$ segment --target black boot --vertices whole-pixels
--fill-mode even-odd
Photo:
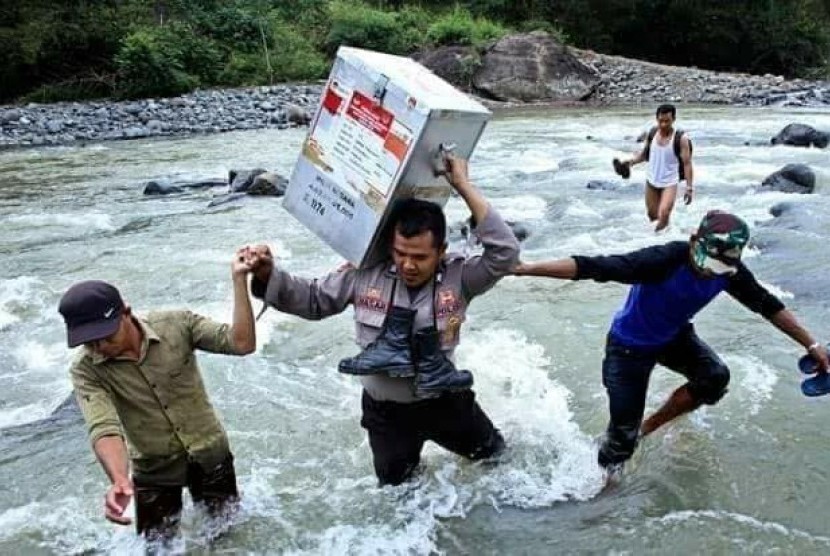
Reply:
[[[414,348],[416,360],[415,396],[422,398],[433,397],[443,392],[468,389],[473,385],[473,376],[468,370],[459,371],[440,349],[440,333],[433,326],[416,332],[414,338]]]
[[[341,360],[338,366],[338,370],[343,373],[356,375],[385,374],[391,377],[410,377],[415,375],[415,368],[412,361],[411,334],[416,310],[397,307],[393,307],[387,315],[380,335],[361,352],[357,356]]]

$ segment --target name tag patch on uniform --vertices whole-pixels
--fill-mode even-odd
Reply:
[[[386,312],[387,304],[382,295],[382,291],[380,288],[368,287],[364,293],[359,296],[357,302],[358,306],[377,312]]]
[[[437,316],[440,318],[457,313],[461,310],[461,303],[459,298],[455,291],[451,290],[440,290],[438,294],[438,299]]]

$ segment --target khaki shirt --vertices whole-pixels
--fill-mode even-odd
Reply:
[[[380,334],[389,306],[393,285],[397,279],[393,305],[417,310],[414,326],[416,330],[432,326],[434,317],[441,335],[442,350],[451,358],[460,338],[460,328],[465,319],[468,304],[474,297],[487,291],[518,262],[519,245],[513,233],[497,212],[491,206],[486,216],[475,231],[484,247],[483,255],[468,258],[456,253],[448,253],[442,261],[434,284],[426,283],[411,300],[406,286],[397,276],[395,266],[387,262],[364,269],[349,269],[332,273],[314,280],[297,277],[275,267],[266,287],[255,279],[252,285],[253,294],[278,310],[312,320],[318,320],[341,312],[351,305],[355,306],[356,342],[363,349]],[[415,402],[413,378],[390,378],[384,374],[361,377],[364,388],[374,400],[408,403]]]
[[[227,436],[207,396],[193,349],[226,354],[235,354],[229,327],[188,311],[159,311],[135,320],[143,334],[139,360],[108,359],[84,347],[70,370],[73,387],[88,428],[90,441],[94,444],[99,438],[109,435],[122,436],[126,441],[134,475],[144,476],[158,483],[185,484],[187,460],[192,459],[210,470],[221,462],[229,451]]]

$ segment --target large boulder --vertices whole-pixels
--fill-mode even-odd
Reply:
[[[453,45],[440,47],[415,53],[411,57],[429,69],[438,76],[459,88],[465,90],[471,90],[473,72],[481,65],[480,57],[473,47]]]
[[[575,101],[584,100],[591,96],[600,82],[599,74],[572,55],[567,48],[553,39],[548,33],[536,31],[528,34],[519,34],[506,36],[496,42],[485,51],[480,65],[473,74],[473,84],[476,91],[483,95],[497,100],[530,102],[539,101]]]
[[[782,168],[771,174],[764,179],[762,183],[762,188],[788,193],[813,193],[815,186],[815,174],[806,164],[787,164]]]
[[[830,134],[819,131],[810,126],[805,124],[791,123],[784,128],[774,137],[770,140],[772,145],[786,145],[804,147],[815,146],[819,148],[825,148],[830,140]]]

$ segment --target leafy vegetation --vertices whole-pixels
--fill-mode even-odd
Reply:
[[[69,2],[30,0],[10,3],[0,11],[0,102],[17,99],[45,101],[99,97],[133,97],[177,94],[196,87],[252,85],[323,78],[338,46],[345,44],[405,55],[430,46],[453,44],[481,46],[509,32],[543,30],[575,46],[659,62],[715,69],[796,76],[827,77],[830,70],[830,0],[553,0],[365,0],[80,0]]]

